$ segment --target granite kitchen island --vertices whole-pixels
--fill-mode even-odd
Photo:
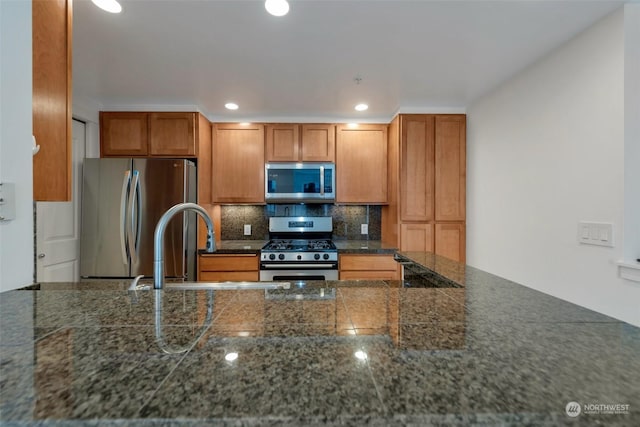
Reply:
[[[401,260],[418,266],[418,272],[404,281],[344,281],[291,283],[290,289],[129,291],[127,282],[86,282],[67,284],[44,284],[0,294],[0,425],[142,425],[146,426],[245,425],[498,425],[640,425],[640,329],[481,271],[430,254],[400,253]],[[566,414],[569,402],[579,403],[582,412],[574,417]]]

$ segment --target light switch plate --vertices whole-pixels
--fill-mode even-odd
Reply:
[[[614,246],[613,237],[613,223],[594,222],[580,221],[578,224],[578,243],[585,244],[603,246],[612,247]]]
[[[368,234],[368,224],[361,224],[361,234],[365,235]]]
[[[245,224],[244,227],[244,235],[246,236],[250,236],[251,234],[251,224]]]

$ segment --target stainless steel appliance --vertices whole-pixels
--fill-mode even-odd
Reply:
[[[270,241],[262,248],[260,256],[260,281],[285,280],[338,280],[338,255],[336,247],[331,240],[332,230],[332,217],[271,217],[269,221],[269,231]]]
[[[265,167],[265,198],[268,203],[281,202],[292,202],[323,203],[335,201],[335,165],[331,163],[267,163]]]
[[[82,277],[121,278],[153,275],[154,233],[157,222],[167,209],[179,203],[197,202],[196,166],[192,161],[171,159],[103,158],[104,159],[84,159],[83,174],[80,273]],[[183,213],[168,224],[164,238],[164,252],[165,276],[196,281],[196,219],[193,212],[189,222]]]

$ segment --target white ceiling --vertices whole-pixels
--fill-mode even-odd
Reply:
[[[120,0],[124,12],[115,16],[97,8],[88,0],[74,0],[73,75],[74,98],[98,103],[105,109],[198,109],[213,121],[260,121],[305,122],[388,121],[397,112],[433,112],[462,111],[477,98],[623,4],[622,0],[455,1],[399,0],[290,0],[290,14],[277,18],[266,13],[262,0]],[[370,109],[360,114],[352,108],[359,102],[368,102]],[[237,111],[225,110],[224,103],[232,100],[241,106]],[[355,76],[363,78],[360,84],[355,83]]]

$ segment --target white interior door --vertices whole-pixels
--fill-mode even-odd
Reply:
[[[36,282],[69,282],[79,280],[79,250],[81,199],[82,166],[85,150],[85,123],[73,119],[72,136],[72,202],[36,202]]]

